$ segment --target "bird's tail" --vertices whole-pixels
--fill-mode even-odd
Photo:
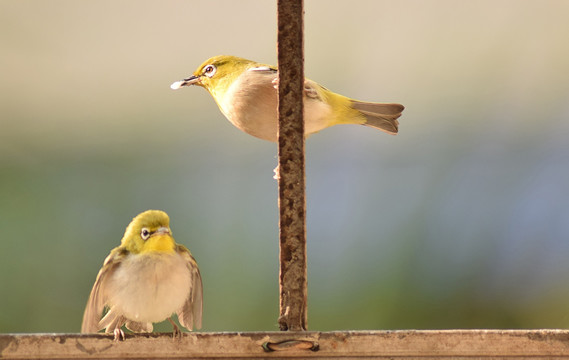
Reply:
[[[352,104],[353,108],[359,111],[366,118],[366,122],[362,125],[370,126],[394,135],[398,132],[398,119],[404,109],[404,106],[396,103],[379,103],[363,102],[355,100],[352,100]]]

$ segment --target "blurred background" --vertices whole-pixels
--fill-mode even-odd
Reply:
[[[482,328],[569,328],[569,60],[569,2],[561,0],[410,1],[347,1],[305,0],[305,74],[332,90],[360,100],[403,103],[405,107],[397,137],[363,126],[336,126],[313,136],[307,142],[307,187],[309,304],[308,321],[310,330]],[[125,228],[135,215],[150,208],[168,211],[176,240],[190,248],[199,263],[204,279],[204,331],[278,330],[277,182],[272,178],[277,161],[275,144],[256,139],[236,129],[224,118],[207,92],[197,87],[172,91],[168,85],[191,74],[198,65],[213,55],[230,54],[276,65],[276,0],[219,1],[1,0],[0,9],[0,332],[78,332],[88,294],[105,257],[119,243]],[[171,331],[167,322],[156,329]]]

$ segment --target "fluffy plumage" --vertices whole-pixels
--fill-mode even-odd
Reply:
[[[206,88],[215,100],[221,111],[232,124],[246,133],[265,140],[276,142],[278,125],[276,81],[278,81],[277,68],[234,56],[221,55],[206,60],[190,77],[172,84],[172,90],[185,86],[196,85]],[[306,78],[305,82],[304,103],[305,135],[308,136],[330,126],[341,124],[359,124],[373,127],[391,134],[398,133],[398,119],[404,109],[402,105],[394,103],[373,103],[354,100],[335,93]]]
[[[202,317],[202,280],[197,264],[189,250],[182,245],[176,244],[171,234],[168,214],[158,210],[148,210],[135,217],[127,228],[119,246],[111,251],[110,255],[106,258],[93,287],[84,314],[81,332],[90,333],[104,329],[108,333],[115,333],[115,340],[125,336],[120,328],[124,325],[133,332],[151,332],[153,328],[152,323],[168,319],[173,323],[175,333],[179,331],[171,319],[171,314],[176,313],[181,325],[190,330],[201,327]],[[105,308],[109,310],[101,320]]]

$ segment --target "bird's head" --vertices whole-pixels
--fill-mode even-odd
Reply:
[[[165,212],[158,210],[148,210],[136,216],[127,227],[124,235],[121,241],[122,246],[132,253],[161,253],[174,251],[175,247],[175,243],[169,225],[169,217]]]
[[[207,60],[199,66],[192,76],[176,82],[171,85],[171,88],[175,90],[185,86],[196,85],[203,87],[208,90],[213,97],[217,99],[218,96],[222,97],[225,92],[240,75],[249,68],[254,67],[256,63],[252,61],[234,56],[226,55],[218,55]]]

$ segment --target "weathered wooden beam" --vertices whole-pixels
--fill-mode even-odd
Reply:
[[[442,358],[465,359],[569,359],[569,330],[401,330],[395,331],[302,332],[188,333],[184,333],[182,338],[173,339],[170,333],[166,334],[127,335],[126,340],[121,342],[114,341],[112,336],[99,334],[0,334],[0,359],[76,359],[87,358],[110,359],[166,359],[177,358],[210,359],[278,358],[283,359],[356,359],[438,359]]]
[[[278,321],[281,330],[306,330],[307,322],[306,220],[304,134],[303,105],[304,76],[303,31],[303,0],[278,0],[278,41],[277,45],[278,59],[278,112],[279,116],[278,147],[278,161],[279,213],[280,267],[279,278],[280,300],[280,313]]]

